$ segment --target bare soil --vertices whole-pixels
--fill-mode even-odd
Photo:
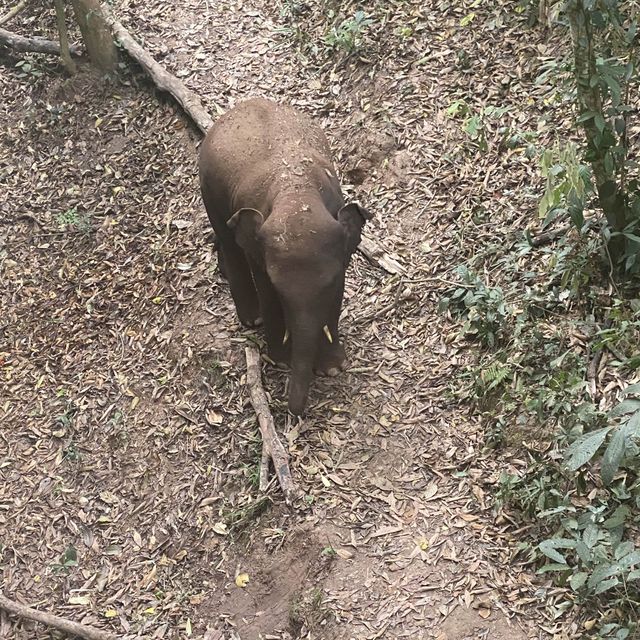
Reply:
[[[436,307],[452,271],[473,244],[528,222],[536,185],[528,158],[491,142],[488,153],[470,153],[459,123],[444,112],[460,96],[474,105],[509,105],[509,126],[535,130],[542,116],[542,98],[527,92],[539,55],[549,51],[545,34],[514,17],[516,1],[478,9],[473,30],[459,27],[466,8],[400,3],[414,35],[396,47],[381,30],[369,61],[334,52],[320,67],[300,51],[279,5],[258,0],[206,1],[122,0],[113,4],[115,13],[158,59],[202,96],[213,115],[248,97],[262,95],[293,104],[316,118],[329,136],[346,190],[376,215],[365,231],[406,267],[407,276],[392,276],[356,255],[348,276],[341,329],[350,365],[340,377],[315,381],[306,419],[286,434],[294,477],[306,495],[304,508],[288,509],[274,485],[266,498],[258,495],[259,434],[244,385],[243,344],[262,337],[238,324],[226,282],[220,276],[198,188],[196,168],[198,136],[169,98],[159,95],[129,62],[117,79],[106,79],[85,66],[69,80],[55,60],[28,55],[28,71],[8,54],[0,58],[0,553],[4,594],[74,619],[113,630],[121,638],[292,639],[518,639],[579,637],[572,615],[553,607],[562,593],[532,571],[518,552],[519,525],[495,505],[499,474],[524,464],[517,455],[486,450],[478,418],[451,396],[467,354]],[[285,374],[265,365],[264,378],[276,420],[285,432]],[[0,615],[0,638],[49,639],[46,629]],[[52,35],[53,12],[38,8],[11,24],[19,32]],[[473,72],[459,63],[461,50],[471,59]],[[239,574],[249,575],[246,587],[235,584]]]

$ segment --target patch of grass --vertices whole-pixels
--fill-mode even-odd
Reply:
[[[54,217],[55,222],[57,223],[61,230],[65,230],[72,229],[81,232],[89,232],[92,227],[92,216],[88,213],[78,213],[76,206],[63,212],[58,213]]]

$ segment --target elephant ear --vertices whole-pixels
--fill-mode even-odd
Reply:
[[[349,256],[354,253],[361,239],[361,231],[366,221],[373,217],[371,213],[354,201],[342,207],[338,213],[338,220],[343,226],[345,230],[347,239],[347,255]]]
[[[260,211],[250,208],[241,208],[227,221],[227,226],[235,232],[235,237],[237,244],[255,259],[259,259],[260,255],[258,234],[264,221],[264,217]]]

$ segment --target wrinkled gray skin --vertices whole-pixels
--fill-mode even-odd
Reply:
[[[254,326],[263,321],[270,358],[291,365],[288,405],[293,414],[300,415],[304,410],[314,372],[335,376],[344,365],[345,354],[338,335],[338,323],[343,295],[345,270],[360,240],[361,229],[370,215],[356,203],[345,204],[324,133],[304,115],[264,99],[253,99],[240,104],[221,117],[209,131],[201,147],[199,161],[201,190],[207,213],[218,239],[219,265],[228,279],[239,318],[244,325]]]

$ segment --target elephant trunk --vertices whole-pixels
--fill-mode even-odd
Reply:
[[[310,318],[309,322],[300,321],[293,324],[291,328],[292,347],[291,372],[288,403],[289,411],[295,415],[301,415],[305,409],[310,385],[313,379],[313,369],[318,349],[318,343],[323,328],[316,326],[317,322]]]

